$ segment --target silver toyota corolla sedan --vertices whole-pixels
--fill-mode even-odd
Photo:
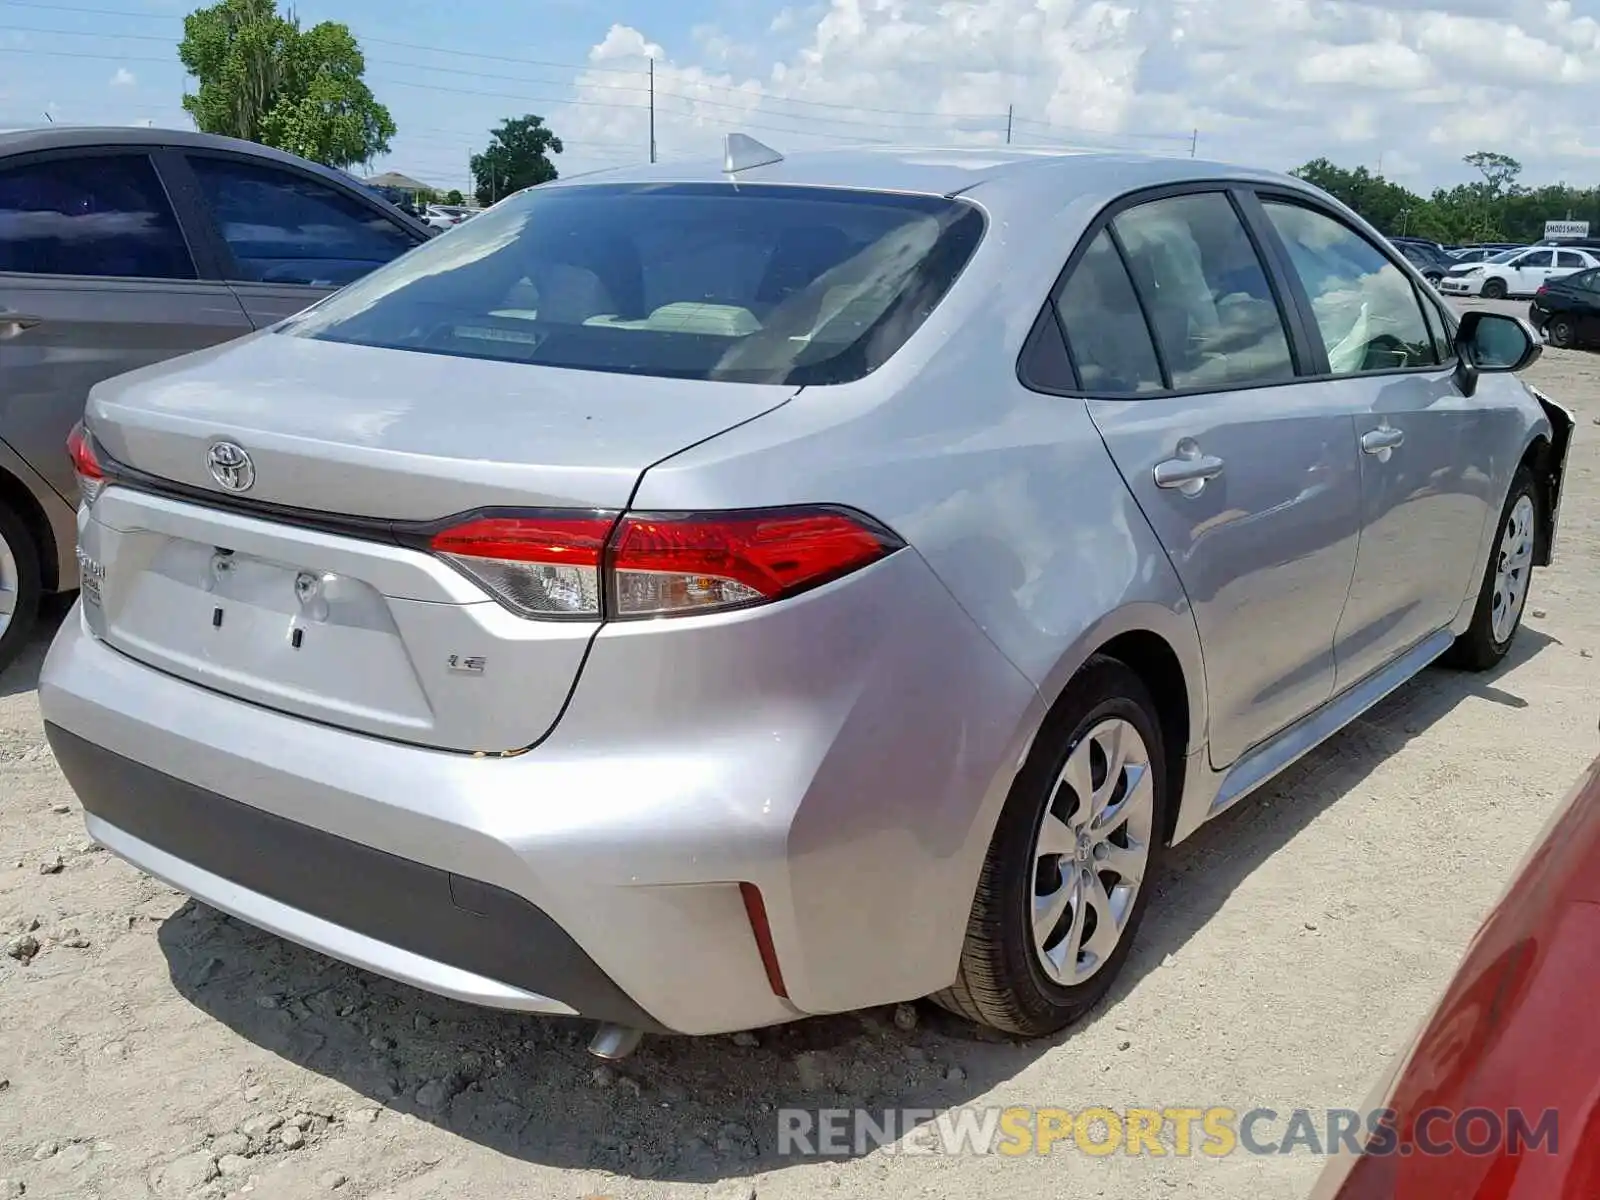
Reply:
[[[532,188],[272,329],[97,385],[70,448],[80,480],[81,601],[51,647],[39,693],[51,743],[99,843],[215,907],[320,951],[432,991],[507,1009],[595,1018],[613,1049],[648,1031],[715,1033],[925,996],[998,1029],[1035,1036],[1065,1027],[1104,994],[1127,957],[1164,852],[1437,659],[1485,670],[1507,655],[1535,567],[1550,562],[1572,417],[1514,377],[1539,351],[1519,320],[1475,311],[1458,321],[1391,246],[1343,207],[1296,179],[1187,160],[1005,151],[864,150],[783,157],[735,137],[724,161],[619,171]]]

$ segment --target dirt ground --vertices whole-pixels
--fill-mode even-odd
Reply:
[[[1090,1022],[1057,1041],[1026,1045],[982,1037],[926,1006],[816,1020],[740,1039],[656,1040],[615,1068],[586,1057],[582,1025],[483,1012],[347,968],[200,907],[92,847],[42,737],[33,683],[58,611],[25,660],[0,678],[0,943],[31,928],[42,947],[27,965],[0,955],[0,1181],[0,1198],[303,1197],[329,1195],[407,1200],[617,1197],[995,1197],[1196,1195],[1258,1199],[1304,1196],[1321,1166],[1314,1156],[991,1158],[868,1156],[801,1163],[776,1156],[777,1107],[942,1107],[963,1103],[1083,1106],[1356,1106],[1427,1009],[1541,824],[1596,748],[1595,652],[1600,652],[1600,489],[1600,356],[1549,350],[1530,377],[1579,413],[1556,567],[1536,575],[1526,625],[1507,666],[1487,678],[1432,670],[1173,854],[1122,986]]]

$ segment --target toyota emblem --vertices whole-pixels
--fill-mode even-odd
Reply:
[[[212,444],[207,453],[207,464],[211,475],[219,486],[231,492],[244,492],[251,488],[255,481],[255,468],[250,456],[241,446],[229,441],[219,441]]]

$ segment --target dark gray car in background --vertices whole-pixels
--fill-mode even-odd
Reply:
[[[139,128],[51,128],[0,134],[0,670],[22,649],[43,594],[76,589],[75,532],[76,485],[64,445],[94,383],[127,371],[230,339],[275,323],[428,239],[434,232],[334,170],[252,143],[192,132]]]

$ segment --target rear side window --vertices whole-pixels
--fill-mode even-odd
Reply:
[[[1572,251],[1558,251],[1557,260],[1558,267],[1569,269],[1581,269],[1589,264],[1584,256]]]
[[[407,231],[358,198],[311,178],[270,166],[222,158],[191,156],[190,161],[209,207],[237,266],[232,276],[240,281],[338,287],[356,280],[411,249],[418,242]]]
[[[1135,394],[1162,390],[1163,378],[1147,324],[1119,253],[1107,232],[1102,231],[1094,238],[1057,293],[1056,306],[1076,369],[1081,389],[1102,394]]]
[[[528,189],[307,312],[283,331],[293,335],[424,352],[578,369],[684,378],[805,385],[848,382],[866,375],[893,355],[941,300],[981,240],[985,221],[976,207],[942,197],[770,185],[682,184],[678,185],[591,185]]]
[[[53,159],[0,170],[0,271],[47,275],[121,277],[179,280],[196,278],[196,271],[177,220],[155,170],[147,155],[132,154]]]
[[[1222,193],[1199,193],[1154,201],[1129,209],[1114,218],[1113,226],[1126,252],[1127,267],[1148,311],[1160,353],[1174,388],[1216,388],[1291,380],[1295,371],[1281,314],[1258,256],[1229,199]]]
[[[1330,216],[1299,205],[1266,201],[1264,207],[1285,246],[1293,267],[1306,291],[1334,375],[1344,375],[1436,365],[1435,345],[1410,278],[1368,240]]]

